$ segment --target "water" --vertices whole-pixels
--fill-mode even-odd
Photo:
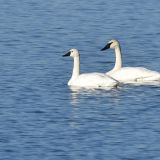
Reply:
[[[109,1],[104,0],[94,1],[50,0],[46,1],[42,0],[7,0],[9,1],[1,0],[0,5],[0,101],[0,159],[3,160],[65,160],[107,160],[125,160],[130,159],[160,160],[160,154],[160,90],[160,86],[138,86],[126,85],[109,91],[105,90],[77,90],[70,88],[66,85],[71,74],[72,66],[72,59],[61,57],[67,50],[74,47],[78,48],[81,54],[81,72],[105,72],[113,67],[114,63],[114,50],[109,50],[102,54],[99,50],[104,46],[106,42],[113,38],[117,38],[121,43],[123,53],[123,57],[125,66],[143,66],[150,69],[160,71],[160,44],[160,23],[159,19],[160,11],[160,2],[157,0],[149,1],[139,0],[131,1],[127,0],[119,1],[115,0]]]

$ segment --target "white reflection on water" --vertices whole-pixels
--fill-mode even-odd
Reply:
[[[70,103],[74,106],[76,106],[84,101],[87,102],[87,101],[91,101],[92,99],[97,100],[95,99],[99,100],[103,99],[103,101],[106,100],[104,103],[112,103],[114,107],[114,105],[118,105],[121,98],[122,98],[122,94],[125,94],[126,90],[128,93],[128,89],[132,89],[137,86],[137,87],[139,86],[143,87],[152,86],[158,88],[160,87],[160,82],[156,81],[158,82],[149,82],[143,83],[132,83],[124,85],[121,85],[116,88],[96,88],[98,89],[92,88],[87,88],[75,87],[71,86],[69,87],[70,91],[71,99]],[[125,95],[128,97],[129,95],[130,94]]]
[[[79,128],[81,125],[81,119],[83,119],[89,116],[89,114],[92,118],[92,114],[93,116],[95,112],[103,112],[103,110],[108,110],[108,111],[112,108],[119,106],[120,100],[121,100],[121,96],[122,90],[121,92],[121,87],[115,88],[101,88],[97,89],[89,88],[85,89],[87,88],[71,87],[69,87],[71,97],[70,102],[72,109],[72,115],[70,121],[70,126],[75,129],[75,128]]]
[[[94,99],[94,100],[98,98],[102,98],[106,97],[106,98],[109,102],[110,100],[114,102],[115,103],[117,103],[120,91],[118,90],[122,87],[115,88],[111,87],[113,88],[108,87],[106,88],[97,88],[99,89],[91,88],[90,88],[72,87],[74,86],[70,87],[69,86],[71,97],[71,104],[74,106],[78,105],[81,100],[82,98],[82,100],[86,99],[91,100],[93,97]]]

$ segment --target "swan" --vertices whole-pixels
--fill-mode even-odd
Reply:
[[[90,73],[80,74],[80,55],[78,51],[79,50],[72,48],[74,49],[70,49],[63,57],[69,56],[73,57],[74,60],[73,69],[72,75],[69,81],[68,80],[68,84],[69,86],[84,87],[95,87],[93,88],[100,87],[114,87],[118,85],[118,81],[115,80],[107,75],[103,73],[96,73],[98,72]]]
[[[108,75],[122,83],[131,83],[138,82],[143,83],[156,81],[160,82],[160,73],[155,71],[150,70],[142,67],[122,67],[122,57],[120,43],[116,40],[111,40],[106,44],[104,48],[101,49],[101,51],[103,51],[107,49],[111,48],[115,49],[115,56],[116,58],[114,68],[110,71],[106,73]]]

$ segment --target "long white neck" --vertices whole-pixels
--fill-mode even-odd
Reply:
[[[113,67],[112,71],[116,71],[122,68],[122,58],[120,45],[119,45],[115,47],[115,58],[116,56],[115,64],[114,69]]]
[[[71,79],[74,79],[78,77],[80,73],[80,58],[81,57],[78,56],[74,57],[74,59],[73,70]]]

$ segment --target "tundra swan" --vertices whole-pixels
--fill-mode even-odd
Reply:
[[[139,67],[122,67],[122,57],[120,43],[116,40],[112,40],[108,42],[105,47],[100,50],[103,51],[107,49],[111,48],[115,49],[115,58],[116,56],[114,68],[110,71],[106,73],[106,74],[119,81],[120,82],[124,83],[137,82],[145,83],[146,82],[160,81],[160,73],[155,71],[149,70],[145,68]]]
[[[68,84],[69,86],[86,87],[95,87],[93,88],[102,87],[113,87],[117,86],[118,82],[109,76],[105,74],[101,73],[93,72],[95,73],[90,73],[80,74],[80,57],[79,53],[77,49],[71,49],[62,57],[69,56],[73,57],[74,60],[73,69],[72,75],[69,81],[68,80]]]

